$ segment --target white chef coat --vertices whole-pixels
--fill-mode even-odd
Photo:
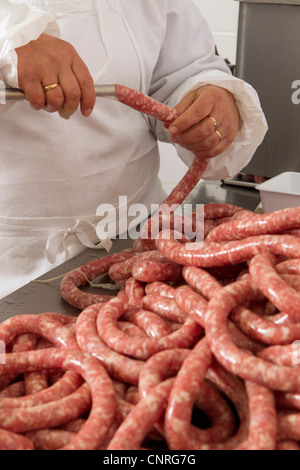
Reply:
[[[98,219],[97,210],[100,204],[110,204],[118,208],[119,195],[126,196],[128,205],[140,202],[150,207],[163,201],[165,195],[157,178],[159,167],[159,153],[157,140],[168,141],[168,133],[161,123],[115,101],[99,98],[90,118],[84,118],[78,111],[67,122],[55,114],[32,110],[25,100],[0,105],[1,166],[0,171],[0,261],[2,268],[0,276],[0,298],[44,273],[88,247],[109,248],[107,240],[99,240],[95,230]],[[95,83],[121,83],[148,94],[174,107],[185,94],[195,88],[208,83],[224,86],[235,95],[241,113],[241,126],[235,142],[221,155],[211,161],[204,175],[205,179],[217,179],[234,175],[246,165],[265,135],[267,126],[257,95],[251,86],[232,76],[223,60],[214,55],[214,42],[206,22],[192,1],[171,0],[28,0],[0,1],[0,79],[9,86],[18,87],[16,48],[36,38],[43,32],[57,36],[71,43],[87,65]],[[177,147],[179,156],[189,165],[192,160],[192,153]]]

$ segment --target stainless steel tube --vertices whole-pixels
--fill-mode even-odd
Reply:
[[[0,101],[4,102],[7,100],[12,101],[10,100],[15,100],[26,99],[25,93],[21,90],[16,88],[8,88],[2,87],[4,88],[0,88]],[[95,88],[96,96],[99,97],[104,97],[108,98],[115,99],[115,86],[111,84],[107,84],[109,85],[96,85]]]

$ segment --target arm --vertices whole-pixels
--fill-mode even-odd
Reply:
[[[30,41],[36,39],[41,33],[47,29],[57,33],[54,22],[54,15],[52,11],[36,8],[27,4],[17,4],[12,1],[4,1],[0,0],[0,79],[10,86],[18,88],[17,57],[15,49],[24,45]]]
[[[37,110],[45,108],[49,112],[59,112],[61,116],[67,119],[76,111],[80,103],[81,107],[81,111],[84,116],[89,116],[95,104],[96,97],[93,80],[87,67],[74,48],[71,44],[63,40],[44,33],[42,33],[36,40],[32,41],[25,45],[16,49],[18,60],[19,87],[23,89],[32,107]],[[56,87],[44,93],[43,87],[58,83]]]
[[[23,89],[32,107],[38,110],[43,108],[50,112],[59,111],[62,117],[67,118],[76,111],[80,102],[82,113],[87,116],[91,113],[95,102],[95,93],[92,79],[86,66],[71,45],[57,37],[60,34],[55,22],[55,13],[52,7],[47,6],[43,9],[25,4],[16,5],[14,0],[8,2],[0,1],[0,52],[0,80],[10,86]],[[60,84],[56,88],[44,94],[43,87],[57,82]]]
[[[267,129],[267,124],[256,93],[250,85],[232,76],[223,59],[215,55],[214,41],[208,26],[196,6],[173,0],[168,3],[168,10],[165,39],[162,45],[159,59],[153,74],[151,89],[154,97],[177,109],[182,114],[172,126],[178,129],[174,134],[171,127],[168,131],[159,123],[151,121],[154,131],[160,140],[173,142],[176,146],[179,155],[189,166],[195,154],[200,158],[212,158],[204,175],[205,179],[219,179],[235,175],[249,162],[253,154],[262,141]],[[213,116],[217,122],[222,141],[215,131],[214,123],[208,116]]]

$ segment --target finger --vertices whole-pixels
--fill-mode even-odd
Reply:
[[[211,112],[213,108],[213,104],[211,99],[204,97],[199,98],[190,105],[186,111],[179,115],[179,116],[173,123],[170,127],[169,131],[172,136],[176,136],[177,134],[185,132],[186,130],[205,119]]]
[[[81,92],[79,84],[75,76],[70,68],[66,68],[59,73],[59,82],[63,92],[64,96],[64,101],[63,105],[60,110],[60,115],[63,117],[68,118],[77,111],[80,102],[81,96]]]
[[[57,78],[49,77],[51,78],[44,79],[42,84],[45,97],[46,104],[44,108],[47,111],[51,113],[58,111],[61,109],[64,103],[64,94],[62,89],[59,83]],[[51,85],[55,85],[57,82],[57,86],[46,91],[44,87],[46,87]]]
[[[81,107],[81,111],[84,116],[89,116],[92,112],[95,105],[96,100],[96,96],[93,78],[92,78],[86,65],[79,56],[74,59],[73,65],[73,71],[79,84],[81,92],[81,101],[80,105]]]
[[[183,98],[175,108],[178,114],[179,115],[183,114],[192,104],[195,100],[195,96],[197,96],[193,93],[189,93],[184,97]]]
[[[213,122],[210,118],[206,118],[182,133],[175,135],[177,136],[172,136],[172,141],[180,144],[184,146],[198,143],[203,141],[209,137],[213,134],[215,130],[215,126]]]
[[[23,85],[23,90],[30,105],[33,109],[38,110],[45,108],[46,102],[45,96],[42,85],[39,80],[30,80]]]
[[[202,159],[210,158],[208,159],[210,159],[215,157],[223,153],[228,147],[230,143],[230,142],[227,141],[226,136],[224,139],[223,137],[221,141],[219,138],[219,142],[216,145],[211,147],[210,149],[206,149],[204,150],[198,149],[193,151],[194,155]]]
[[[221,140],[219,136],[216,132],[213,132],[210,136],[199,142],[193,143],[187,144],[189,145],[184,145],[185,148],[190,151],[194,153],[205,151],[210,151],[220,144]],[[181,145],[180,142],[179,145]]]

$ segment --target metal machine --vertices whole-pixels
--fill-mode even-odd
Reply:
[[[252,160],[243,171],[246,174],[252,174],[264,177],[272,177],[284,171],[300,171],[300,0],[236,0],[240,2],[239,15],[237,54],[235,75],[251,84],[257,91],[269,125],[269,130],[262,144],[256,152]]]

